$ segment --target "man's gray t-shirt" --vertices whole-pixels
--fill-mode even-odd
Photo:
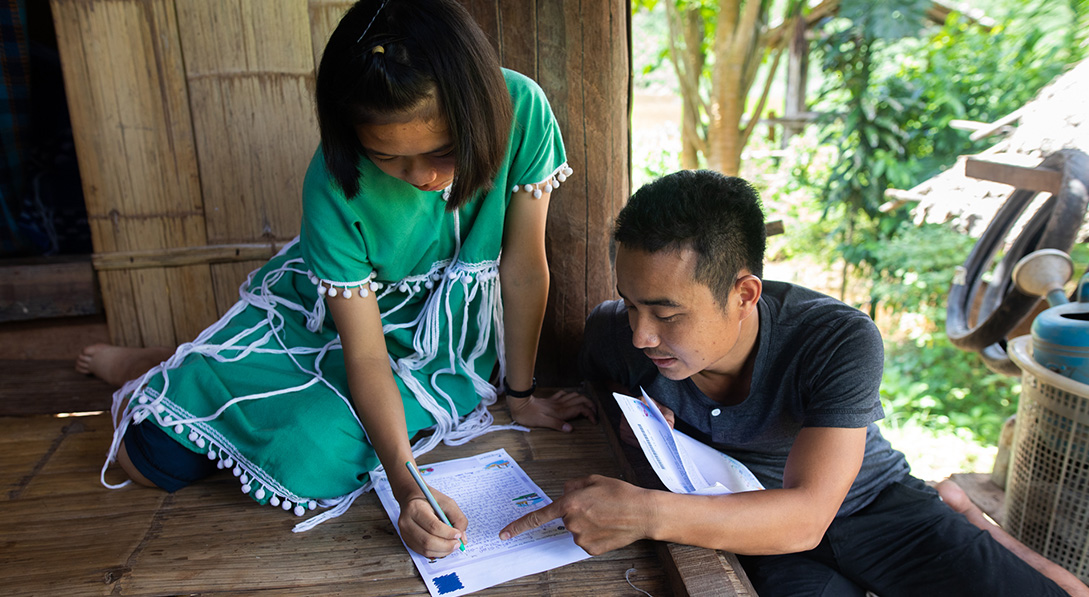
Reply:
[[[636,396],[640,385],[654,399],[675,412],[677,429],[743,462],[767,488],[781,488],[786,459],[798,433],[803,427],[867,428],[866,449],[861,469],[837,515],[846,516],[869,504],[884,487],[908,474],[909,467],[903,455],[892,448],[873,422],[884,416],[878,392],[883,368],[883,347],[879,332],[870,317],[836,300],[799,286],[765,280],[758,305],[759,333],[749,397],[732,407],[714,402],[701,392],[691,380],[673,381],[659,374],[652,362],[632,344],[632,333],[622,301],[603,302],[588,316],[579,365],[585,378],[612,381],[625,385]]]

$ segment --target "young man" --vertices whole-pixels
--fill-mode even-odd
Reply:
[[[927,589],[945,595],[1062,595],[1064,590],[941,501],[937,492],[909,474],[908,462],[881,435],[874,422],[884,416],[878,395],[884,359],[881,338],[873,322],[857,309],[803,287],[761,280],[766,227],[757,194],[747,182],[708,171],[681,171],[639,189],[619,215],[615,226],[617,290],[623,300],[603,303],[588,318],[581,360],[588,377],[615,382],[637,395],[640,386],[670,412],[678,429],[744,462],[768,489],[720,496],[695,496],[643,489],[616,479],[594,476],[570,481],[558,501],[507,526],[499,535],[504,539],[561,516],[578,544],[596,555],[646,537],[737,552],[760,596],[779,595],[916,595]],[[1048,573],[1078,579],[1044,559]]]

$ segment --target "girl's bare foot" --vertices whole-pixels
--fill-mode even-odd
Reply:
[[[134,379],[173,355],[173,349],[162,347],[135,348],[121,347],[100,343],[85,347],[76,359],[75,368],[77,372],[93,375],[114,386],[119,387],[129,380]]]
[[[949,478],[937,484],[936,488],[943,501],[954,510],[962,514],[974,525],[987,532],[997,541],[1031,566],[1052,580],[1072,596],[1089,597],[1089,588],[1070,572],[1030,548],[992,522],[958,485]]]

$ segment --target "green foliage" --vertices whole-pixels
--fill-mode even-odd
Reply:
[[[992,445],[997,443],[1003,422],[1016,411],[1017,398],[1021,391],[1019,379],[993,373],[984,367],[976,354],[962,351],[951,345],[943,333],[935,332],[906,343],[886,343],[886,364],[881,393],[887,416],[895,423],[908,420],[930,429],[966,429],[981,442]]]
[[[966,258],[976,240],[952,230],[944,225],[927,224],[920,226],[906,225],[888,242],[874,249],[875,273],[870,294],[880,301],[883,307],[897,313],[913,313],[923,315],[929,322],[944,328],[946,296],[949,292],[952,273]]]
[[[945,334],[945,306],[953,272],[971,250],[974,240],[943,225],[906,226],[891,240],[874,250],[875,276],[872,293],[880,298],[885,311],[886,363],[882,387],[882,399],[893,422],[907,420],[931,429],[966,428],[981,442],[996,444],[1003,423],[1015,410],[1020,387],[1017,379],[989,372],[975,353],[961,351],[952,345]]]
[[[913,57],[889,75],[916,90],[918,101],[906,103],[902,121],[907,138],[908,174],[912,180],[927,179],[953,162],[958,155],[977,152],[994,143],[994,139],[969,140],[969,133],[949,126],[953,120],[992,122],[1025,104],[1046,84],[1063,71],[1066,64],[1060,57],[1060,48],[1047,43],[1044,30],[1032,29],[1021,33],[1012,28],[1012,23],[999,24],[989,31],[971,24],[954,14],[941,29],[927,38],[904,44],[903,50]],[[1023,21],[1018,28],[1026,29]]]

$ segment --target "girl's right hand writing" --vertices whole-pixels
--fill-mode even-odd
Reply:
[[[439,558],[448,555],[460,546],[459,539],[464,538],[468,521],[454,500],[435,489],[431,488],[432,493],[454,527],[446,525],[441,519],[424,496],[418,492],[410,496],[401,506],[401,511],[398,524],[401,535],[407,546],[417,553],[429,558]]]

